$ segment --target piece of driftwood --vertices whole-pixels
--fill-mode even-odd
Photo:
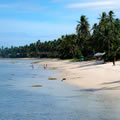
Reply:
[[[42,85],[32,85],[32,87],[42,87]]]
[[[55,78],[48,78],[48,80],[58,80]]]

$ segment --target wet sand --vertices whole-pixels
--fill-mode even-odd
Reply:
[[[119,90],[120,88],[120,62],[116,62],[116,67],[115,65],[114,67],[112,63],[100,64],[99,64],[95,61],[91,61],[75,62],[71,62],[67,60],[49,59],[46,61],[38,63],[41,64],[47,64],[48,69],[56,69],[60,70],[60,73],[58,75],[60,76],[61,80],[64,78],[65,78],[64,82],[66,82],[81,88],[81,89],[96,90]]]

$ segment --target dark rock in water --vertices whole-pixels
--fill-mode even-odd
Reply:
[[[14,85],[8,84],[5,86],[12,86]]]
[[[15,64],[17,62],[10,62],[11,64]]]
[[[51,67],[50,69],[52,70],[56,70],[58,68],[56,67]]]
[[[14,80],[10,78],[9,78],[8,80]]]
[[[32,85],[32,87],[42,87],[42,85]]]
[[[48,80],[58,80],[55,78],[48,78]]]
[[[64,78],[60,81],[62,81],[66,80],[66,78]]]
[[[15,74],[10,74],[13,76],[15,76]]]

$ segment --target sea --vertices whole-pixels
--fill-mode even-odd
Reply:
[[[28,60],[18,59],[1,59],[0,62],[0,120],[120,120],[120,95],[117,94],[120,93],[119,89],[115,91],[109,90],[105,90],[85,89],[81,89],[77,87],[60,80],[62,79],[57,75],[60,71],[58,70],[44,69],[44,65],[35,63],[43,61],[45,60],[35,59]],[[50,78],[55,78],[58,80],[47,80]],[[35,85],[40,85],[40,87],[32,87]]]

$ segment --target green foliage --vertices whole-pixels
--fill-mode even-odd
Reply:
[[[120,46],[120,20],[113,17],[115,16],[113,11],[111,11],[107,14],[104,12],[103,12],[99,22],[99,24],[95,24],[93,27],[92,42],[92,46],[94,47],[94,51],[99,52],[104,52],[106,53],[105,58],[108,60],[113,60],[114,62],[114,56],[115,58],[118,53],[118,49]]]
[[[71,59],[74,61],[79,60],[87,60],[93,58],[94,54],[95,53],[100,52],[104,52],[106,53],[104,57],[104,59],[109,61],[112,60],[114,64],[116,59],[120,59],[120,21],[117,17],[116,19],[113,11],[111,11],[107,14],[106,12],[103,12],[99,19],[99,23],[98,24],[96,23],[94,24],[91,30],[90,29],[90,25],[86,16],[81,16],[76,27],[76,34],[66,35],[63,36],[57,40],[41,42],[39,39],[36,43],[32,43],[29,45],[21,46],[19,47],[15,47],[11,46],[11,48],[7,48],[1,47],[0,50],[0,57],[14,58],[27,57],[35,57],[39,58],[43,57],[52,58]]]
[[[63,59],[74,58],[79,58],[79,57],[81,54],[81,52],[78,45],[77,44],[77,36],[74,34],[70,35],[62,36],[60,40],[61,40],[60,45],[59,43],[58,49],[59,57]]]
[[[89,28],[90,26],[86,17],[85,16],[81,16],[80,21],[78,21],[78,24],[76,28],[77,38],[77,42],[81,51],[83,54],[83,55],[87,55],[85,54],[89,52],[89,51],[88,47],[89,49],[88,45],[90,38],[91,34],[90,36],[90,32]]]

